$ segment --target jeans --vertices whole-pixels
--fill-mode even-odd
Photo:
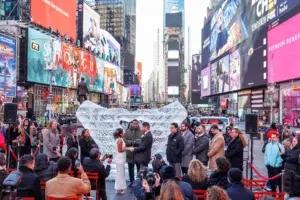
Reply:
[[[139,172],[140,166],[141,165],[137,164],[128,163],[128,168],[130,181],[132,184],[135,179],[134,172],[134,165],[136,165],[137,169],[138,173]]]
[[[277,185],[278,187],[279,185],[279,189],[280,193],[282,191],[281,184],[281,176],[279,176],[279,177],[273,180],[270,180],[270,183],[272,192],[276,192]],[[269,178],[279,174],[279,172],[280,174],[282,169],[281,167],[277,167],[267,166],[268,174],[268,176]]]

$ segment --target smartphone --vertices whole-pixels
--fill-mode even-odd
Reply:
[[[78,169],[80,166],[80,162],[81,161],[77,160],[75,162],[75,169]]]
[[[108,156],[108,158],[112,159],[114,157],[112,156],[114,155],[110,154],[106,156]]]

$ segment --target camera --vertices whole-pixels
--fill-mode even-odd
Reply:
[[[147,182],[149,186],[153,186],[154,185],[156,180],[155,175],[156,174],[151,171],[145,170],[146,171],[141,171],[141,176],[143,180],[144,178]]]
[[[76,160],[74,166],[75,169],[78,169],[80,166],[81,165],[80,160]]]
[[[106,154],[105,157],[111,159],[113,158],[113,155],[111,154]]]

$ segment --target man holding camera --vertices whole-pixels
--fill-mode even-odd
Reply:
[[[150,130],[150,124],[147,122],[143,122],[142,125],[142,130],[143,134],[141,137],[141,144],[137,147],[129,147],[128,150],[135,153],[135,162],[142,167],[148,167],[148,165],[151,159],[151,151],[153,140],[152,134]]]
[[[101,200],[107,200],[106,190],[105,179],[109,176],[111,167],[112,160],[112,156],[110,155],[104,155],[104,156],[101,161],[100,156],[101,154],[98,148],[93,148],[90,153],[90,157],[88,157],[84,158],[83,165],[84,170],[88,172],[94,172],[99,174],[98,184],[99,190],[99,196]],[[102,162],[107,159],[108,159],[108,163],[106,167],[105,168]],[[94,185],[96,185],[92,183],[92,187]]]

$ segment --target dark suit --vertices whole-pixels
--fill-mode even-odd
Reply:
[[[94,160],[88,157],[86,157],[85,159],[84,157],[83,165],[84,171],[89,172],[98,172],[99,174],[98,184],[99,190],[99,195],[100,199],[105,200],[107,200],[106,190],[105,179],[109,176],[111,167],[112,166],[108,165],[107,164],[106,169],[100,160]],[[92,186],[96,185],[92,183],[91,183]]]
[[[82,98],[83,96],[84,100],[87,100],[87,96],[85,96],[89,93],[88,88],[86,82],[82,81],[81,80],[78,84],[77,91],[78,98],[79,100],[81,96]]]
[[[149,130],[148,132],[141,136],[141,142],[139,146],[134,148],[135,156],[135,162],[140,165],[143,166],[147,167],[151,159],[151,151],[153,140],[152,134]]]

